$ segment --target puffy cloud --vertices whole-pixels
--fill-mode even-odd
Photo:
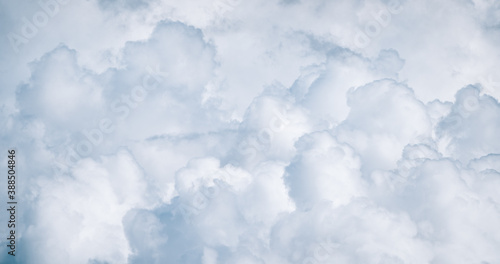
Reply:
[[[499,146],[494,138],[499,132],[499,125],[494,121],[499,119],[500,114],[498,101],[491,97],[486,95],[479,96],[479,89],[470,85],[457,93],[455,102],[452,107],[450,113],[439,123],[438,132],[445,147],[443,151],[452,157],[460,160],[465,163],[474,158],[479,158],[486,155],[499,152]]]
[[[275,250],[282,253],[289,263],[354,263],[358,262],[375,263],[428,263],[432,258],[431,246],[422,239],[417,238],[417,227],[407,214],[392,212],[377,206],[366,200],[362,199],[343,206],[334,206],[330,203],[326,202],[317,203],[310,211],[297,211],[281,221],[273,230],[272,245]]]
[[[420,137],[430,136],[431,123],[427,114],[425,106],[422,102],[416,99],[411,89],[402,84],[398,84],[391,80],[379,80],[358,88],[347,95],[348,103],[351,107],[348,117],[340,125],[336,131],[340,140],[352,145],[363,158],[363,171],[369,172],[374,169],[389,169],[394,167],[395,163],[399,158],[405,145],[415,141]]]
[[[287,168],[287,174],[285,175],[290,191],[290,195],[301,210],[307,210],[319,203],[325,200],[332,201],[334,206],[344,205],[350,203],[353,198],[365,196],[365,190],[366,184],[361,177],[359,159],[348,145],[340,144],[328,132],[317,132],[312,134],[303,136],[297,143],[298,154]]]
[[[22,86],[18,91],[18,103],[20,104],[21,114],[27,118],[41,118],[44,122],[53,124],[54,127],[59,128],[64,127],[77,130],[90,125],[86,121],[103,111],[104,100],[102,96],[102,88],[94,83],[85,82],[85,71],[80,68],[77,63],[74,50],[71,50],[64,46],[62,46],[45,55],[38,61],[33,63],[33,69],[30,82]]]
[[[26,250],[31,253],[25,256],[29,263],[39,262],[46,263],[52,262],[63,263],[67,262],[76,263],[85,263],[92,259],[115,263],[125,262],[131,252],[128,241],[124,234],[122,220],[126,213],[131,209],[137,207],[148,207],[147,184],[144,180],[144,175],[128,152],[123,150],[112,156],[102,157],[102,161],[98,162],[88,159],[80,161],[71,172],[71,177],[64,175],[57,178],[40,178],[36,180],[40,190],[34,203],[34,222],[26,228],[25,233],[22,239],[26,241]],[[64,241],[64,252],[60,252],[60,241]],[[49,232],[53,236],[46,236]]]
[[[500,177],[498,136],[500,119],[496,76],[498,5],[491,1],[320,1],[185,1],[91,1],[2,3],[0,33],[22,34],[23,16],[30,20],[50,3],[60,9],[17,53],[0,52],[1,118],[0,147],[17,147],[19,168],[18,253],[15,263],[277,263],[495,263],[499,261],[498,205]],[[0,49],[12,51],[11,43],[4,39]],[[3,247],[1,262],[13,262]],[[1,225],[0,232],[7,234],[8,228]]]

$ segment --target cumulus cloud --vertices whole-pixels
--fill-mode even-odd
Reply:
[[[498,263],[500,241],[498,209],[500,181],[500,106],[498,98],[498,6],[494,1],[303,1],[252,1],[225,0],[185,2],[173,1],[46,1],[1,3],[0,32],[7,37],[0,42],[0,103],[0,144],[4,150],[16,147],[18,167],[17,257],[8,256],[8,246],[0,249],[2,263],[246,263],[250,264],[391,263]],[[27,41],[13,44],[7,36],[24,37]],[[7,235],[10,229],[2,224],[0,232]],[[37,32],[25,37],[29,27]]]

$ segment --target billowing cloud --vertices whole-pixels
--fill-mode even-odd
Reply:
[[[1,3],[0,32],[7,37],[0,44],[0,95],[0,145],[3,149],[16,148],[18,168],[17,257],[8,256],[8,246],[0,250],[2,263],[172,263],[215,264],[223,263],[274,264],[368,263],[499,263],[500,181],[500,117],[497,38],[498,6],[494,1],[321,1],[245,1],[231,0],[183,2],[175,1],[44,1],[38,2]],[[0,232],[7,235],[9,228],[2,224]],[[13,44],[12,36],[27,39]]]

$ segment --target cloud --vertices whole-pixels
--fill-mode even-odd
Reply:
[[[499,129],[498,124],[493,120],[497,120],[500,115],[498,101],[491,97],[486,95],[480,96],[478,87],[470,86],[461,90],[457,93],[455,102],[452,107],[450,114],[441,121],[438,131],[442,137],[442,141],[447,143],[445,152],[451,150],[450,156],[460,160],[465,163],[474,158],[478,158],[493,153],[498,153],[499,147],[493,137]]]
[[[115,263],[125,262],[130,252],[129,243],[123,232],[122,219],[129,210],[136,207],[147,207],[147,184],[140,169],[127,151],[122,150],[115,155],[107,157],[102,157],[101,163],[89,159],[83,160],[71,171],[71,177],[61,175],[56,182],[54,178],[43,178],[37,179],[37,184],[41,190],[35,202],[34,216],[36,219],[30,227],[26,229],[24,239],[27,245],[26,250],[32,253],[27,256],[27,262],[31,263],[36,261],[47,263],[52,261],[60,263],[69,261],[75,263],[85,263],[91,259]],[[60,252],[60,247],[56,246],[61,241],[65,241],[65,252]],[[49,238],[46,233],[53,233]]]
[[[90,124],[81,122],[87,120],[103,111],[102,87],[96,86],[96,83],[86,83],[85,76],[85,71],[79,67],[76,60],[75,52],[62,45],[46,55],[36,62],[31,77],[31,82],[22,86],[18,91],[18,102],[22,110],[21,115],[28,117],[42,117],[46,123],[51,123],[56,127],[60,127],[64,125],[71,129],[77,129]]]
[[[70,1],[20,49],[20,54],[1,52],[1,115],[0,145],[5,149],[16,147],[19,168],[18,253],[14,263],[274,263],[495,263],[499,261],[499,201],[499,106],[495,76],[498,38],[495,37],[498,5],[490,1],[444,1],[439,3],[407,1],[220,1],[185,2],[167,1]],[[23,16],[30,19],[43,8],[37,3],[3,3],[1,34],[19,33]],[[13,262],[2,248],[2,263]],[[0,45],[6,51],[10,44],[4,40]],[[7,226],[0,226],[2,234],[9,232]]]
[[[394,167],[395,163],[399,158],[403,149],[408,143],[415,142],[418,138],[430,136],[431,125],[424,104],[415,97],[412,90],[404,85],[396,83],[391,80],[380,80],[368,84],[348,93],[347,103],[352,107],[348,116],[336,131],[340,140],[353,146],[363,159],[364,170],[368,173],[374,169],[389,169]]]
[[[290,196],[300,210],[308,210],[316,204],[325,200],[330,201],[336,206],[347,204],[354,198],[365,196],[365,190],[366,184],[360,176],[360,161],[349,146],[340,144],[328,132],[317,132],[312,134],[303,136],[297,143],[298,154],[287,168],[287,172],[285,178],[290,190]]]

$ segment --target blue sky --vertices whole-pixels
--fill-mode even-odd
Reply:
[[[263,1],[223,0],[207,1],[43,0],[37,1],[0,1],[0,145],[7,165],[7,149],[17,149],[18,189],[16,257],[9,256],[5,239],[0,250],[0,263],[68,264],[137,263],[209,264],[436,263],[500,263],[500,194],[500,103],[500,53],[499,47],[500,2],[491,0],[429,0],[311,1],[289,0]],[[0,234],[7,234],[8,211],[1,212]],[[7,190],[7,179],[0,181],[1,190]]]

